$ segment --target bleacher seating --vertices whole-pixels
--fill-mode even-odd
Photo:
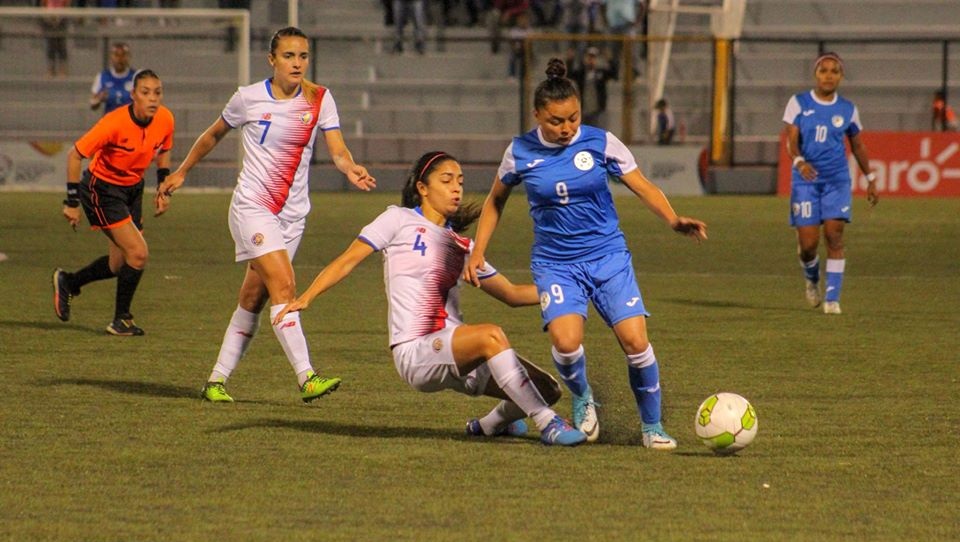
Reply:
[[[506,54],[491,55],[484,28],[430,26],[427,55],[389,53],[394,30],[384,26],[380,0],[327,0],[301,3],[301,27],[318,39],[315,80],[330,87],[339,107],[345,137],[359,160],[388,164],[406,164],[423,151],[442,146],[469,162],[495,164],[510,137],[531,124],[529,116],[520,114],[518,81],[508,79]],[[736,47],[735,129],[739,161],[770,161],[776,154],[763,146],[774,144],[781,127],[780,116],[789,96],[810,86],[812,63],[820,44],[841,53],[846,63],[846,81],[840,91],[858,103],[863,121],[869,129],[916,130],[928,128],[930,95],[941,83],[941,39],[960,36],[951,21],[960,21],[960,2],[953,0],[871,0],[868,10],[862,0],[748,0],[743,39]],[[101,42],[91,39],[72,42],[69,77],[51,80],[44,75],[44,48],[37,38],[34,42],[8,37],[0,38],[0,91],[5,121],[0,136],[73,139],[100,117],[86,106],[92,76],[102,64]],[[153,68],[164,77],[166,102],[177,115],[177,161],[189,148],[188,143],[213,121],[237,84],[233,56],[225,55],[217,34],[179,47],[167,47],[161,39],[139,38],[133,50],[135,66]],[[708,42],[675,42],[665,92],[690,141],[706,142],[711,123],[712,55]],[[264,35],[285,23],[285,2],[253,2],[253,34]],[[636,140],[644,141],[648,99],[642,70],[635,86],[633,125]],[[609,128],[621,133],[622,86],[610,83]],[[269,76],[263,41],[256,41],[251,56],[251,78]],[[703,35],[707,30],[704,16],[681,16],[677,35]],[[933,42],[842,42],[850,38],[907,38],[930,38]],[[948,68],[954,90],[960,77],[960,53],[953,53]],[[212,160],[234,161],[236,146],[221,145]],[[182,7],[215,7],[214,0],[182,0]],[[547,52],[538,56],[534,74],[539,78]]]

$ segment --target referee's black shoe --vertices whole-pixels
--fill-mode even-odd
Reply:
[[[60,268],[55,268],[52,275],[53,298],[55,313],[60,320],[65,322],[70,319],[70,305],[73,295],[67,279],[67,273]]]
[[[115,319],[112,323],[107,326],[106,331],[112,335],[121,336],[142,336],[145,334],[144,330],[136,325],[131,314],[127,313]]]

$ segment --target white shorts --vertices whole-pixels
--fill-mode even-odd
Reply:
[[[292,262],[305,230],[305,219],[300,219],[294,222],[287,222],[262,207],[238,204],[234,198],[231,203],[228,222],[231,234],[235,242],[235,261],[240,262],[250,260],[271,252],[286,249]]]
[[[491,376],[486,363],[466,375],[460,377],[452,352],[452,339],[455,327],[450,327],[416,339],[395,345],[392,350],[396,368],[401,377],[416,390],[424,392],[435,392],[449,389],[471,396],[481,395]]]

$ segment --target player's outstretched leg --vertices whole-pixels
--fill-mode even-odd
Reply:
[[[546,445],[576,446],[586,441],[587,437],[583,432],[573,427],[565,420],[559,416],[555,416],[541,432],[541,442]]]
[[[484,432],[479,419],[475,418],[467,422],[465,430],[466,434],[470,436],[490,436],[494,437],[503,436],[520,437],[526,435],[528,431],[527,423],[523,420],[516,420],[500,427],[494,429],[493,433],[488,435]]]
[[[537,388],[532,382],[526,369],[520,362],[513,349],[509,348],[487,359],[487,366],[497,386],[525,413],[534,420],[541,432],[541,440],[544,444],[569,446],[579,444],[586,440],[586,435],[572,427],[550,408]]]

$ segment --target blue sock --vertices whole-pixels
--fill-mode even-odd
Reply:
[[[575,352],[567,353],[561,353],[555,348],[551,349],[554,364],[561,378],[569,390],[576,395],[581,396],[589,390],[586,374],[586,363],[584,351],[581,344]]]
[[[641,418],[644,424],[655,424],[661,421],[661,392],[659,380],[659,368],[651,345],[642,353],[627,356],[629,379],[636,401]]]
[[[826,265],[826,278],[825,301],[832,302],[839,301],[844,273],[845,265],[845,259],[828,259]]]
[[[820,280],[819,265],[819,256],[815,256],[813,260],[809,262],[800,261],[801,266],[803,269],[805,278],[816,285]]]

